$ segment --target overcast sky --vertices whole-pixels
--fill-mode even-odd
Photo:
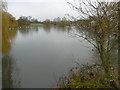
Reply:
[[[8,12],[10,12],[14,17],[19,18],[21,16],[33,16],[35,18],[39,19],[41,21],[46,19],[50,19],[53,20],[54,18],[67,16],[66,14],[74,15],[75,13],[70,7],[65,0],[7,0],[8,4]]]

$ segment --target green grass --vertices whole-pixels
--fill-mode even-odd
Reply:
[[[43,26],[43,24],[36,23],[32,23],[31,26]]]

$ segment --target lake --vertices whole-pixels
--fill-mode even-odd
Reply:
[[[82,64],[92,63],[93,61],[92,59],[91,48],[87,48],[92,46],[89,43],[85,41],[81,38],[71,36],[72,31],[76,30],[73,27],[69,28],[68,27],[64,28],[57,27],[51,26],[53,27],[46,27],[40,26],[42,27],[30,27],[26,29],[9,30],[9,39],[6,39],[4,43],[5,43],[3,56],[2,55],[3,75],[3,87],[20,88],[47,88],[54,87],[58,81],[59,77],[63,76],[68,74],[69,70],[73,67],[76,66],[76,61]]]

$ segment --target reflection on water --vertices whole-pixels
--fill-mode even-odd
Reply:
[[[71,67],[75,65],[74,60],[78,59],[79,57],[81,64],[89,62],[92,62],[92,60],[84,59],[82,58],[88,58],[90,57],[90,53],[88,49],[89,48],[84,47],[84,45],[89,46],[89,44],[85,41],[81,43],[75,38],[71,38],[68,34],[72,29],[68,28],[52,27],[30,27],[25,29],[11,30],[9,32],[9,38],[4,36],[4,42],[3,51],[4,55],[2,59],[3,63],[3,87],[11,87],[18,88],[16,87],[27,88],[36,88],[53,87],[60,76],[67,73]]]
[[[19,29],[19,32],[24,36],[26,36],[33,33],[34,32],[38,33],[36,32],[38,32],[38,27],[28,27],[30,28],[25,28]],[[34,30],[33,31],[33,29],[34,29]]]
[[[44,30],[48,33],[50,33],[50,27],[52,26],[43,26]]]
[[[2,73],[3,71],[2,76],[2,88],[13,88],[14,87],[19,88],[20,87],[20,83],[18,71],[19,71],[16,66],[16,62],[15,64],[16,61],[11,57],[12,56],[6,55],[2,57],[2,68],[3,66]]]

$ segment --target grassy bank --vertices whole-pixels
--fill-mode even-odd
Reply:
[[[34,26],[43,26],[43,24],[36,23],[32,23],[29,25]]]
[[[119,86],[118,81],[117,69],[113,69],[112,67],[110,72],[106,74],[102,66],[98,65],[90,65],[92,66],[85,65],[87,66],[83,66],[82,68],[75,67],[77,68],[72,68],[70,71],[70,75],[67,77],[60,77],[58,85],[59,88],[120,88],[120,84]]]

